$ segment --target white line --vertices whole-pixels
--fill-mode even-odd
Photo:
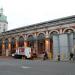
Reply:
[[[32,68],[27,66],[23,66],[21,68],[25,69],[28,68]]]

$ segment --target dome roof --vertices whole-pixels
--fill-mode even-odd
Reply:
[[[7,16],[3,15],[3,8],[1,8],[0,11],[0,22],[7,22]]]
[[[0,15],[0,22],[7,22],[7,17],[3,15]]]

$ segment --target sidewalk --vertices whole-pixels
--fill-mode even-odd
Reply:
[[[60,60],[60,61],[57,60],[50,60],[50,59],[44,60],[42,58],[40,59],[40,58],[34,58],[34,59],[31,59],[31,61],[48,61],[48,62],[59,62],[60,63],[60,62],[69,62],[69,63],[75,63],[75,61],[72,61],[72,60],[71,61],[70,60]],[[16,60],[15,58],[12,57],[12,56],[0,56],[0,59],[15,59]],[[20,59],[20,60],[28,60],[28,59]],[[30,60],[30,59],[29,60]]]
[[[13,57],[9,56],[0,56],[0,59],[15,59]]]

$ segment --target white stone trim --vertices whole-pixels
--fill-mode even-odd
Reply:
[[[31,35],[34,37],[34,34],[26,34],[28,35],[26,36],[27,38]]]
[[[51,34],[53,32],[57,32],[58,34],[61,33],[57,30],[52,30],[48,33]]]
[[[39,34],[44,34],[45,37],[47,35],[43,32],[40,32],[36,35],[39,36]]]
[[[65,31],[70,29],[74,31],[75,33],[75,29],[73,28],[65,28],[63,31],[64,34],[65,32]]]

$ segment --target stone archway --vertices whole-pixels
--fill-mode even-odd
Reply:
[[[73,49],[75,45],[75,34],[73,29],[71,28],[67,28],[69,29],[65,29],[64,32],[66,35],[67,33],[68,41],[68,47],[69,53],[72,52]],[[75,54],[75,51],[73,51],[74,52]]]
[[[15,38],[12,38],[11,41],[11,54],[14,53],[15,53],[16,49],[16,42]]]
[[[38,52],[39,54],[43,54],[45,50],[45,35],[42,33],[41,33],[37,36],[38,48]]]
[[[74,32],[74,29],[72,28],[67,28],[63,30],[63,33],[69,33]]]
[[[27,38],[27,46],[32,48],[33,50],[34,46],[35,39],[33,35],[29,35]]]
[[[53,60],[53,35],[57,35],[59,33],[55,31],[52,31],[50,34],[49,39],[50,37],[50,51],[51,57]]]
[[[19,40],[18,45],[18,47],[24,47],[24,40],[23,36],[20,36],[18,42]]]
[[[5,40],[5,49],[8,49],[8,44],[9,42],[7,37]]]
[[[71,29],[67,29],[63,32],[66,33],[72,33],[75,32]]]

